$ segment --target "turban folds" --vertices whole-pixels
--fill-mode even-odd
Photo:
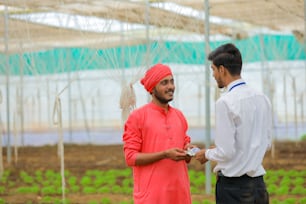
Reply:
[[[168,66],[161,64],[157,64],[147,70],[145,76],[141,79],[141,83],[145,88],[147,91],[151,93],[153,89],[163,78],[167,76],[172,75],[172,71],[171,70]]]

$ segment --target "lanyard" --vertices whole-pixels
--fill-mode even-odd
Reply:
[[[229,92],[234,88],[241,85],[246,84],[245,82],[241,82],[233,86],[229,89]]]

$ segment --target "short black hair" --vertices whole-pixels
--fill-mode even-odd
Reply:
[[[236,75],[240,75],[242,67],[242,59],[241,54],[239,50],[235,45],[231,43],[227,43],[218,47],[209,54],[208,59],[208,60],[212,61],[214,65],[218,67],[222,65],[228,70],[230,74],[234,76]]]

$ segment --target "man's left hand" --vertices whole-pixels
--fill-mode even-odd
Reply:
[[[201,149],[200,151],[196,153],[194,157],[195,157],[196,161],[197,160],[202,164],[206,163],[208,160],[205,156],[205,153],[206,149]]]

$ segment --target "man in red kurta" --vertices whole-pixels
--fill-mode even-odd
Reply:
[[[123,136],[124,148],[124,152],[127,165],[133,167],[134,187],[134,204],[191,204],[190,185],[188,174],[187,163],[191,160],[184,151],[189,147],[190,137],[186,134],[188,126],[187,122],[182,112],[168,104],[173,98],[175,88],[173,76],[171,70],[168,66],[161,64],[157,64],[149,69],[141,81],[147,91],[151,94],[152,98],[151,102],[133,111],[128,118],[125,124]]]

